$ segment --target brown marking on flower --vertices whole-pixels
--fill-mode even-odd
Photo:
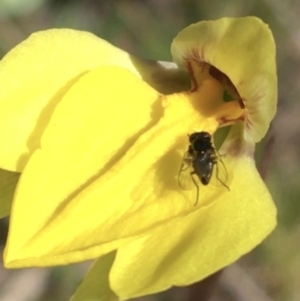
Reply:
[[[259,108],[258,107],[255,103],[251,103],[251,104],[250,106],[249,101],[247,106],[246,104],[246,108],[248,115],[253,115],[259,112]]]
[[[246,118],[246,128],[249,130],[251,130],[252,127],[252,123],[250,119],[248,118]]]
[[[197,48],[192,48],[191,51],[191,57],[189,58],[201,60],[201,56],[199,56],[199,53]]]
[[[191,90],[189,91],[194,92],[197,90],[198,86],[196,79],[194,75],[194,72],[190,61],[187,60],[186,66],[188,71],[190,75],[191,81]]]
[[[258,105],[259,101],[263,98],[264,98],[265,94],[266,93],[262,91],[258,91],[251,100],[251,106],[249,106],[250,108],[249,113],[250,113],[254,114],[259,112]],[[255,108],[256,110],[253,109]]]
[[[251,101],[247,100],[244,101],[247,112],[249,116],[252,115],[258,114],[260,111],[260,107],[259,105],[261,98],[262,100],[265,95],[265,91],[264,93],[259,86],[254,92],[253,96],[250,97]],[[249,126],[248,128],[250,129]]]
[[[210,66],[209,71],[210,75],[217,80],[221,82],[223,78],[224,78],[228,77],[218,69],[216,67],[212,66]]]
[[[238,99],[238,103],[239,103],[241,109],[245,109],[244,99],[243,98],[239,98],[241,99]]]
[[[217,119],[217,120],[221,127],[222,126],[233,124],[240,121],[244,121],[245,120],[245,116],[243,115],[238,118],[234,119],[228,119],[224,117],[221,117]]]
[[[210,65],[205,62],[193,59],[188,59],[186,56],[184,59],[186,63],[186,67],[189,73],[191,82],[191,87],[192,85],[190,92],[195,92],[199,87],[199,83],[200,83],[198,75],[200,74],[204,74],[206,73],[206,69]]]
[[[205,62],[206,63],[210,64],[209,60],[205,58],[205,51],[204,47],[201,47],[201,49],[195,48],[191,48],[188,53],[184,56],[185,58],[185,60],[192,60],[197,61],[201,63]]]
[[[257,106],[253,105],[251,106],[247,106],[247,111],[248,115],[254,115],[258,113],[259,112],[259,108]]]

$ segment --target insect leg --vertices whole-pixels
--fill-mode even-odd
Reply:
[[[193,182],[196,187],[197,191],[196,196],[196,201],[194,205],[195,206],[197,205],[199,198],[199,186],[196,181],[194,177],[195,173],[196,174],[194,171],[190,173],[191,177]]]

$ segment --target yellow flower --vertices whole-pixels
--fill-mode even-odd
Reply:
[[[88,33],[71,30],[50,30],[35,34],[12,50],[0,63],[0,80],[3,87],[0,91],[0,127],[6,130],[0,133],[0,166],[6,170],[22,172],[13,200],[8,241],[4,257],[5,266],[10,268],[64,264],[101,257],[95,263],[71,300],[98,299],[105,300],[126,299],[196,282],[233,262],[260,243],[276,225],[276,210],[270,195],[255,167],[253,158],[254,146],[265,134],[275,113],[277,96],[274,41],[268,27],[256,17],[236,19],[225,18],[215,21],[205,21],[186,27],[173,41],[171,49],[174,60],[177,64],[154,62],[138,59]],[[189,146],[187,134],[204,131],[213,135],[221,126],[232,125],[229,133],[219,151],[228,175],[225,185],[196,185],[188,190],[180,189],[177,178],[183,156]],[[195,207],[196,186],[200,186],[200,198]],[[212,182],[217,182],[217,176],[214,171]],[[188,77],[192,83],[189,89]]]

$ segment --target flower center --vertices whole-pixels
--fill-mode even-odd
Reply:
[[[212,134],[220,127],[225,126],[244,120],[245,116],[244,104],[237,90],[227,76],[216,68],[209,64],[204,62],[200,62],[193,60],[191,60],[186,62],[191,79],[191,90],[187,92],[187,96],[197,111],[207,120],[205,128],[203,130]]]

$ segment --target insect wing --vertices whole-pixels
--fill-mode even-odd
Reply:
[[[191,173],[193,169],[192,166],[192,159],[188,151],[184,155],[181,166],[179,171],[178,178],[178,183],[181,189],[185,190],[189,190],[193,188],[193,181],[191,177]]]
[[[216,150],[216,152],[217,160],[214,168],[213,173],[210,184],[217,187],[223,186],[227,188],[230,188],[228,187],[229,183],[229,178],[228,171],[224,162],[222,158]]]

